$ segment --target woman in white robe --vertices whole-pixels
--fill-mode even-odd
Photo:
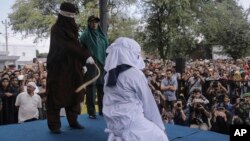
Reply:
[[[106,51],[108,55],[106,59],[104,70],[108,73],[105,76],[104,92],[103,105],[103,112],[107,125],[107,129],[105,129],[105,132],[109,133],[108,141],[169,141],[165,132],[165,128],[158,109],[150,89],[148,85],[147,80],[142,71],[145,66],[144,62],[140,55],[141,51],[140,45],[135,41],[131,39],[125,37],[121,37],[117,39],[110,45]]]

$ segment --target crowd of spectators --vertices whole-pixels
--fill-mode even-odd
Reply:
[[[147,58],[145,61],[147,65],[144,72],[148,80],[149,85],[151,88],[163,119],[167,123],[188,126],[192,128],[198,128],[202,130],[209,130],[225,134],[229,134],[229,126],[232,124],[250,124],[250,92],[250,72],[249,61],[246,59],[239,59],[235,60],[229,59],[207,60],[187,60],[183,69],[176,73],[176,65],[174,61],[169,60],[164,62],[161,60]]]
[[[37,58],[33,58],[33,63],[25,65],[19,69],[14,66],[6,66],[0,73],[0,104],[0,125],[19,123],[39,119],[46,119],[46,108],[45,104],[46,98],[45,94],[46,86],[46,81],[47,73],[45,63],[40,61],[39,62]],[[22,94],[18,101],[15,99]],[[25,117],[21,117],[21,115],[25,115]],[[24,110],[19,110],[20,107]]]
[[[146,67],[143,71],[148,80],[149,85],[153,93],[163,120],[167,123],[186,126],[193,128],[198,128],[202,130],[209,130],[225,134],[229,134],[229,126],[232,124],[245,124],[250,125],[250,92],[250,64],[248,60],[244,59],[232,60],[233,59],[203,60],[191,60],[187,61],[184,69],[180,72],[176,72],[176,65],[174,61],[169,60],[164,62],[162,60],[145,58]],[[40,96],[41,105],[35,105],[39,110],[39,116],[31,117],[31,119],[46,119],[46,94],[46,78],[47,74],[46,69],[46,63],[38,61],[35,57],[32,64],[26,65],[19,69],[6,67],[3,71],[0,72],[1,81],[0,86],[0,125],[18,123],[18,107],[20,103],[16,103],[16,99],[19,94],[23,92],[27,92],[27,84],[30,82],[35,82],[35,87],[34,92]]]

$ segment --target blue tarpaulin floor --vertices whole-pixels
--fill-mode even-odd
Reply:
[[[69,128],[66,118],[64,117],[61,118],[62,126],[62,134],[51,134],[47,126],[47,120],[39,120],[31,122],[19,124],[5,125],[0,125],[0,140],[3,141],[106,141],[108,136],[104,131],[106,126],[105,122],[103,118],[98,116],[97,120],[89,119],[87,115],[81,115],[77,118],[81,124],[85,126],[85,129],[79,130]],[[166,124],[166,130],[168,137],[170,141],[229,141],[229,135],[219,134],[214,132],[206,131],[202,131],[197,129],[193,129],[186,127],[174,125]]]

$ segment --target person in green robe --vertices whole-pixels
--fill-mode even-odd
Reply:
[[[106,50],[108,46],[108,39],[106,34],[104,34],[99,25],[100,20],[98,17],[94,16],[90,16],[88,19],[88,24],[87,28],[83,31],[80,37],[80,42],[82,46],[87,48],[91,55],[94,59],[99,68],[101,73],[100,76],[96,82],[90,85],[86,88],[86,97],[87,111],[90,119],[96,119],[96,112],[95,105],[96,93],[97,95],[98,103],[99,115],[103,116],[102,115],[102,101],[104,93],[103,91],[103,87],[104,65],[106,57]],[[94,65],[88,64],[86,64],[87,70],[86,75],[85,73],[86,79],[90,79],[96,76],[97,74],[97,70]]]

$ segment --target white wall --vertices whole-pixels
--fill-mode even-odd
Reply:
[[[9,45],[8,48],[8,52],[9,52],[8,56],[20,56],[20,58],[16,61],[30,61],[34,58],[36,57],[36,49],[35,45]],[[5,45],[0,45],[0,51],[6,51],[6,49]]]

